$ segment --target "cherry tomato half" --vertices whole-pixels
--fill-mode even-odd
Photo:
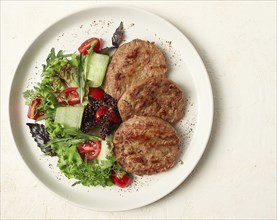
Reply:
[[[60,94],[58,96],[58,103],[64,105],[72,105],[80,103],[80,98],[78,92],[76,90],[78,89],[75,87],[71,87],[67,88],[60,92]]]
[[[108,107],[106,106],[101,106],[96,110],[95,117],[96,121],[100,119],[102,115],[107,115],[107,120],[115,124],[119,123],[118,122],[118,118],[115,112]]]
[[[34,98],[29,106],[27,117],[31,119],[37,120],[39,118],[44,115],[44,112],[39,112],[38,113],[37,108],[41,103],[41,98],[37,96],[37,97]]]
[[[104,97],[104,92],[101,88],[97,88],[91,87],[90,86],[89,91],[88,97],[89,96],[92,98],[100,100],[101,99]]]
[[[89,140],[84,143],[81,143],[77,145],[77,149],[79,153],[83,160],[91,160],[99,155],[101,150],[101,142],[98,140]]]
[[[122,188],[129,186],[131,182],[131,178],[129,174],[125,174],[121,177],[118,177],[115,171],[113,169],[112,173],[112,177],[111,175],[112,181],[113,183],[118,186]]]
[[[87,50],[92,46],[88,43],[92,41],[97,41],[96,45],[94,47],[94,51],[97,52],[101,49],[100,48],[101,44],[100,39],[96,38],[91,38],[87,40],[82,43],[81,45],[78,49],[78,51],[84,55],[85,55],[89,52]]]

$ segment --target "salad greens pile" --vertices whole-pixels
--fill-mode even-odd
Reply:
[[[90,132],[84,134],[79,127],[73,127],[67,126],[61,123],[57,123],[56,112],[58,108],[69,109],[75,106],[84,107],[89,103],[89,91],[91,83],[87,78],[88,74],[96,74],[94,73],[88,73],[92,65],[91,56],[97,52],[102,52],[94,50],[99,42],[96,40],[91,40],[86,43],[85,48],[78,49],[80,53],[64,54],[62,50],[56,53],[53,47],[46,59],[46,64],[43,64],[42,75],[42,80],[38,83],[30,90],[26,90],[23,94],[25,100],[25,104],[29,106],[28,117],[37,123],[27,123],[31,133],[38,146],[45,155],[54,156],[58,156],[58,161],[57,165],[63,174],[69,178],[74,178],[78,181],[73,185],[81,183],[86,186],[94,186],[98,185],[105,186],[110,186],[114,184],[111,177],[113,171],[119,174],[116,176],[122,176],[126,174],[116,162],[116,158],[112,155],[112,134],[108,135],[104,141],[100,136]],[[99,156],[92,159],[83,158],[81,154],[78,150],[78,146],[83,144],[91,140],[101,143],[101,151]],[[122,40],[123,32],[122,22],[113,37],[113,45],[118,47]],[[115,47],[105,48],[105,52]],[[44,120],[43,125],[36,122]],[[72,89],[66,94],[67,89]],[[82,52],[86,50],[86,55]]]
[[[63,51],[59,51],[56,55],[53,47],[46,59],[46,64],[43,64],[42,77],[42,81],[35,86],[33,90],[26,90],[23,94],[26,101],[25,104],[29,106],[36,97],[40,97],[41,103],[37,106],[36,111],[38,112],[43,111],[46,116],[53,116],[53,114],[58,105],[57,96],[61,91],[65,89],[67,84],[71,87],[78,86],[77,76],[77,69],[80,59],[80,55],[73,54],[63,55]]]

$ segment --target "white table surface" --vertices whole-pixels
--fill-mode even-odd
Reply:
[[[19,154],[12,137],[9,125],[8,112],[8,96],[13,76],[22,55],[35,38],[47,27],[59,19],[74,12],[101,4],[119,4],[119,2],[53,2],[1,2],[1,219],[8,219],[168,219],[200,219],[204,218],[217,219],[276,219],[276,32],[276,2],[255,1],[251,2],[149,2],[120,2],[120,4],[140,7],[161,16],[174,24],[187,36],[197,49],[205,64],[208,71],[214,93],[215,109],[215,118],[211,137],[203,157],[193,173],[172,193],[155,203],[142,208],[123,212],[96,212],[75,206],[54,194],[42,185],[28,169]]]

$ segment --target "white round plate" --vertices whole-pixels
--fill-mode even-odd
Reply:
[[[31,45],[22,58],[16,71],[10,93],[10,121],[13,134],[17,147],[22,157],[30,169],[39,180],[55,193],[80,206],[100,211],[117,211],[133,209],[147,205],[160,199],[172,191],[182,183],[196,166],[204,151],[209,138],[213,119],[213,100],[211,87],[206,70],[197,52],[187,38],[171,24],[158,16],[136,8],[112,6],[104,6],[90,9],[73,14],[57,22],[44,31]],[[43,155],[32,138],[26,123],[31,121],[26,116],[28,107],[24,105],[24,100],[22,94],[26,89],[30,89],[39,81],[43,64],[52,47],[57,50],[63,50],[67,53],[75,52],[80,44],[85,40],[91,37],[101,37],[104,42],[104,46],[111,46],[111,36],[122,20],[125,30],[125,43],[137,38],[153,42],[163,50],[167,59],[168,67],[168,77],[180,85],[186,96],[186,112],[184,118],[175,125],[177,130],[180,135],[182,144],[182,152],[176,165],[170,170],[166,172],[150,176],[139,177],[135,176],[134,181],[130,187],[122,189],[116,186],[108,187],[87,187],[80,185],[72,186],[75,180],[64,177],[56,166],[57,158]]]

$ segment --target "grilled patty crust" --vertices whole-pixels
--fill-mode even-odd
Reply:
[[[139,39],[136,39],[124,44],[118,48],[113,56],[108,68],[105,79],[104,86],[104,90],[114,98],[118,100],[126,90],[141,81],[150,77],[166,77],[166,73],[167,69],[165,58],[163,52],[156,46],[148,41],[144,41]]]
[[[118,162],[125,171],[138,175],[149,175],[165,171],[174,166],[180,151],[180,141],[176,131],[169,123],[159,118],[155,117],[136,116],[122,123],[115,133],[113,138],[114,152]]]
[[[183,116],[184,112],[185,104],[184,95],[181,89],[172,81],[165,78],[158,78],[154,77],[143,81],[132,87],[124,93],[118,102],[118,106],[119,112],[123,121],[127,120],[135,115],[148,116],[155,116],[167,121],[171,123],[175,123]]]

